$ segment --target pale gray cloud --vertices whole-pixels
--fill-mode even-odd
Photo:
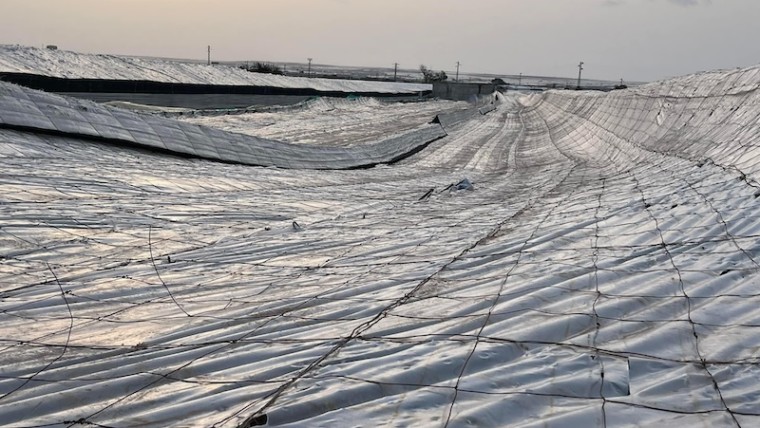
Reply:
[[[683,6],[691,6],[704,5],[711,4],[711,0],[667,0],[672,3]]]
[[[708,5],[712,4],[712,0],[665,0],[665,1],[676,5],[683,6],[689,6]],[[602,5],[609,6],[618,6],[626,4],[635,4],[638,2],[635,0],[604,0]],[[648,0],[651,2],[663,2],[663,0]]]

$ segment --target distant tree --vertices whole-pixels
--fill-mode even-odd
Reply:
[[[264,73],[269,74],[282,75],[284,74],[283,70],[279,67],[273,64],[264,62],[254,62],[253,64],[247,65],[243,65],[239,68],[246,70],[250,72]]]
[[[448,78],[447,74],[443,71],[437,72],[431,70],[424,65],[420,65],[420,72],[422,73],[424,81],[428,83],[443,81],[447,80]]]

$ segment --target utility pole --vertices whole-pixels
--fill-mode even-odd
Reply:
[[[207,65],[211,65],[211,47],[212,46],[208,45],[207,50],[208,54]]]
[[[581,81],[582,71],[585,69],[583,68],[584,62],[581,61],[578,66],[579,70],[577,85],[577,89],[581,89]]]
[[[460,63],[458,60],[456,66],[457,66],[456,73],[455,83],[459,81],[459,77]]]
[[[308,58],[308,70],[307,75],[310,79],[311,75],[311,66],[313,58]]]
[[[395,64],[394,62],[394,82],[397,81],[397,77],[398,65],[400,65],[396,62]]]

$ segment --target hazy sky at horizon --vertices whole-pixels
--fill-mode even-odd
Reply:
[[[584,77],[604,79],[651,80],[717,68],[730,68],[760,64],[760,0],[266,0],[0,0],[0,43],[39,46],[53,43],[64,49],[85,52],[205,59],[207,45],[212,45],[214,60],[264,60],[276,62],[303,62],[310,56],[319,64],[389,66],[398,61],[402,68],[416,68],[423,63],[434,69],[454,70],[456,61],[462,61],[462,71],[573,77],[581,60],[586,63]]]

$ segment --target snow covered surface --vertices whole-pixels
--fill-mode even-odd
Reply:
[[[316,171],[261,168],[158,155],[71,137],[0,128],[0,423],[11,426],[245,426],[264,421],[274,426],[760,426],[760,264],[760,149],[760,73],[754,68],[692,76],[607,94],[559,92],[505,99],[492,113],[442,117],[447,136],[399,164],[355,171]],[[451,190],[463,177],[470,180],[474,190]],[[11,97],[2,98],[3,119]]]
[[[421,91],[430,91],[433,87],[428,84],[420,84],[389,82],[376,82],[293,77],[249,72],[237,68],[221,65],[209,66],[201,64],[108,55],[85,54],[61,50],[52,50],[12,45],[0,45],[0,72],[25,73],[53,77],[86,79],[141,80],[193,84],[260,86],[287,88],[307,88],[322,91],[391,93],[417,93]]]

